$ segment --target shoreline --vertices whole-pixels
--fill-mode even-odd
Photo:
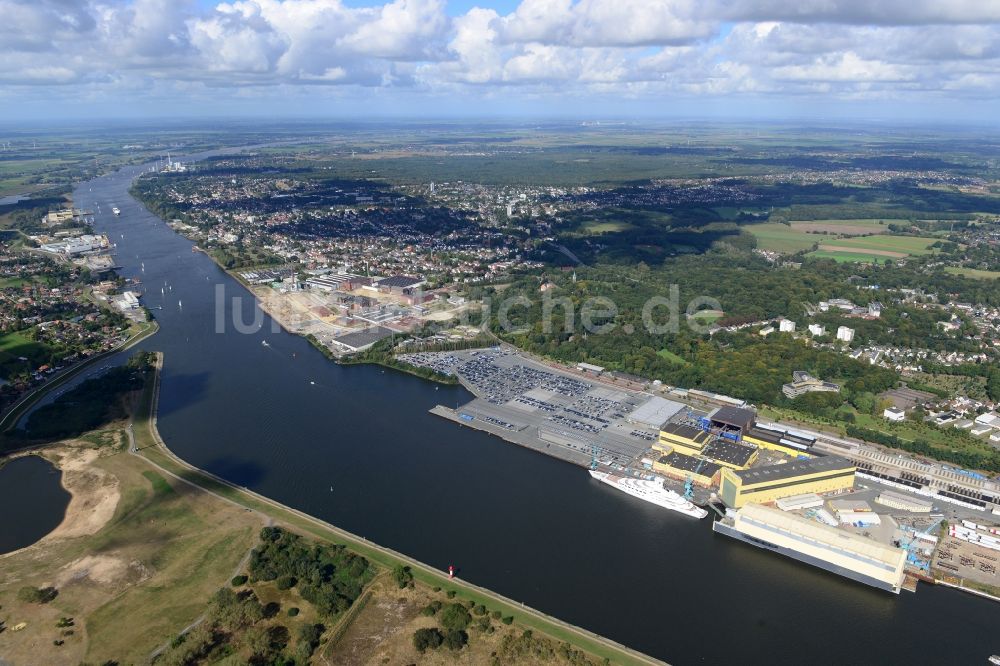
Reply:
[[[563,621],[495,592],[458,578],[449,578],[448,574],[401,553],[375,543],[296,509],[289,507],[186,462],[171,451],[160,435],[157,427],[159,388],[163,354],[157,351],[152,386],[144,389],[139,406],[130,423],[127,432],[131,440],[130,452],[171,477],[229,503],[260,514],[294,531],[345,545],[353,551],[389,569],[398,564],[411,567],[414,577],[427,584],[456,592],[472,599],[488,600],[491,605],[499,605],[519,623],[526,628],[536,629],[554,639],[569,642],[599,658],[608,658],[612,663],[665,665],[666,663],[592,632]],[[135,428],[136,421],[146,421]]]
[[[116,353],[127,350],[159,331],[159,325],[155,318],[151,318],[146,328],[132,336],[115,348],[97,354],[59,374],[19,399],[0,419],[0,453],[8,454],[32,448],[32,446],[4,451],[2,444],[2,439],[4,434],[16,428],[17,423],[36,403],[44,398],[46,394],[62,385],[98,361]],[[15,413],[17,415],[13,422],[5,424]]]
[[[116,478],[94,466],[94,462],[102,457],[98,450],[81,446],[78,440],[69,440],[58,444],[24,450],[5,456],[0,465],[28,456],[38,456],[53,466],[60,474],[60,485],[70,496],[59,524],[32,544],[0,555],[0,560],[39,547],[44,547],[55,541],[82,537],[94,534],[104,527],[112,518],[121,499],[120,484]]]

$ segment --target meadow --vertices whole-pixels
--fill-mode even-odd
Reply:
[[[961,267],[954,267],[950,266],[945,268],[946,272],[953,274],[980,280],[990,280],[1000,278],[1000,271],[994,271]]]
[[[48,359],[51,351],[46,345],[29,339],[22,331],[0,334],[0,378],[7,379],[19,373],[35,369]],[[26,362],[19,359],[26,358]]]

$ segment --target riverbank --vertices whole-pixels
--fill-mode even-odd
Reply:
[[[409,567],[418,582],[447,591],[454,591],[458,597],[501,610],[501,614],[511,616],[518,625],[543,633],[558,641],[566,641],[599,658],[618,664],[662,664],[662,662],[588,631],[561,621],[501,595],[459,579],[451,579],[447,574],[399,553],[260,495],[186,463],[171,452],[160,436],[156,426],[159,385],[158,372],[153,384],[146,389],[132,429],[136,454],[144,458],[165,474],[176,480],[231,504],[266,517],[289,529],[312,537],[343,544],[353,551],[390,570],[399,565]],[[158,357],[158,368],[162,362],[162,357]]]
[[[226,584],[235,568],[257,542],[257,533],[265,523],[257,516],[204,495],[188,493],[186,487],[158,473],[146,461],[126,453],[127,434],[120,423],[100,434],[113,433],[104,446],[96,446],[90,435],[47,447],[39,452],[61,468],[65,488],[73,494],[63,520],[54,531],[28,547],[0,556],[0,605],[7,628],[2,637],[3,659],[14,664],[40,663],[71,666],[81,663],[146,663],[151,652],[192,621],[214,591]],[[56,597],[47,603],[32,603],[21,598],[21,588],[56,588]]]
[[[159,329],[159,324],[153,319],[146,323],[134,334],[118,346],[89,358],[59,374],[19,399],[0,419],[0,452],[4,452],[4,443],[1,436],[15,428],[21,417],[50,392],[58,388],[101,360],[116,353],[129,349],[156,333]]]

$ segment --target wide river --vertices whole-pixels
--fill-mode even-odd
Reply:
[[[337,366],[296,335],[275,331],[242,287],[126,193],[137,167],[79,185],[74,204],[96,210],[96,227],[117,243],[117,259],[125,276],[140,278],[161,329],[141,347],[165,352],[158,425],[169,447],[188,462],[441,569],[454,563],[464,578],[674,664],[979,664],[1000,650],[1000,605],[954,590],[921,584],[918,593],[886,594],[711,533],[709,520],[697,521],[633,499],[590,479],[586,471],[427,414],[435,404],[455,405],[470,398],[466,392],[372,366]],[[244,323],[263,316],[263,330],[240,333],[231,321],[234,307]],[[121,207],[121,217],[111,215],[112,204]],[[217,307],[225,310],[219,327]]]

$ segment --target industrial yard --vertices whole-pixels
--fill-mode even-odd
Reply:
[[[947,468],[936,469],[900,456],[889,458],[874,448],[757,420],[755,412],[724,396],[698,395],[680,399],[684,391],[658,386],[644,392],[595,366],[581,363],[575,370],[556,367],[531,358],[513,347],[400,354],[399,361],[458,378],[476,397],[465,404],[434,407],[434,414],[584,467],[607,470],[629,478],[652,479],[698,505],[714,507],[722,519],[712,523],[715,531],[890,592],[916,589],[916,581],[943,577],[959,581],[974,581],[982,589],[1000,589],[994,558],[1000,556],[1000,540],[982,523],[981,543],[969,543],[968,528],[955,537],[955,526],[998,513],[988,480]],[[918,465],[924,465],[926,475],[913,474]]]
[[[659,425],[670,418],[690,413],[684,405],[553,369],[502,348],[453,352],[404,354],[399,360],[457,377],[477,398],[456,408],[454,417],[462,423],[499,434],[504,438],[577,464],[588,466],[593,462],[622,469],[636,466],[658,436]]]

